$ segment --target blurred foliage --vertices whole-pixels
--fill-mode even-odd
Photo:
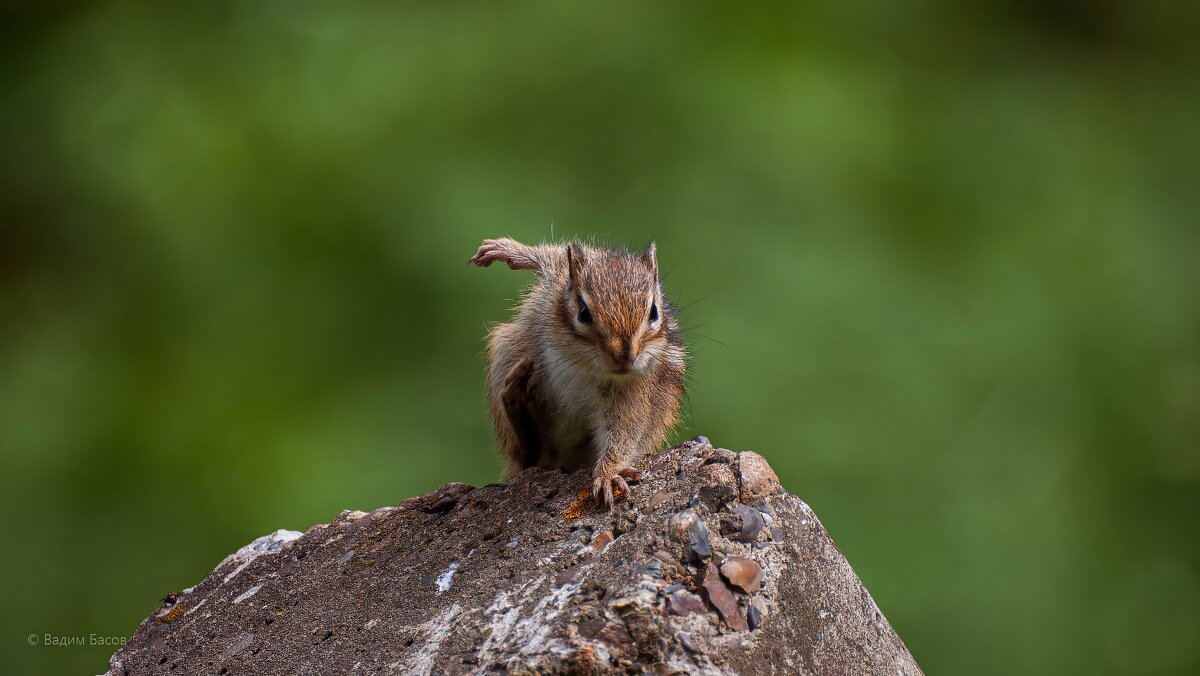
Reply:
[[[1195,5],[1166,2],[789,3],[748,6],[618,2],[596,11],[574,3],[264,2],[8,4],[0,30],[0,118],[0,444],[4,517],[0,661],[14,672],[101,672],[111,647],[28,647],[26,635],[128,635],[164,594],[199,581],[224,555],[267,531],[328,521],[344,508],[374,509],[454,480],[485,484],[498,476],[483,399],[482,338],[530,277],[464,265],[482,238],[506,234],[527,241],[584,234],[638,246],[657,239],[667,284],[692,332],[694,374],[683,437],[702,432],[726,447],[762,451],[792,491],[811,503],[928,673],[1193,673],[1200,668],[1200,452],[1200,152]]]

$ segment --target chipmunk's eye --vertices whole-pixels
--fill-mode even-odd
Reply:
[[[579,323],[591,325],[592,321],[592,316],[588,307],[581,297],[577,297],[577,301],[579,306],[578,319]]]
[[[659,318],[659,314],[656,302],[652,304],[650,309],[649,320],[652,322],[656,322]]]

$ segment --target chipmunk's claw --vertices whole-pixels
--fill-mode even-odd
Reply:
[[[468,264],[483,268],[489,267],[491,263],[502,258],[502,246],[495,240],[488,239],[483,242],[473,257],[469,259]]]
[[[619,473],[608,477],[598,477],[594,480],[592,492],[595,503],[611,510],[617,499],[629,497],[630,489],[625,479]]]

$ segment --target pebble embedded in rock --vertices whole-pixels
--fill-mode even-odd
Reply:
[[[736,631],[744,631],[749,629],[745,618],[742,614],[733,593],[721,578],[715,565],[710,562],[705,564],[699,576],[700,580],[701,594],[705,599],[718,613],[727,626]]]
[[[653,554],[653,558],[661,562],[663,566],[664,575],[671,578],[675,578],[684,575],[685,572],[676,558],[667,552],[659,550]]]
[[[709,448],[704,450],[701,454],[706,464],[716,463],[731,464],[736,464],[738,453],[725,449],[713,448]]]
[[[751,593],[758,590],[761,586],[762,578],[762,570],[760,565],[754,561],[743,557],[734,556],[728,558],[720,567],[721,573],[731,586],[745,593]]]
[[[692,614],[703,614],[707,612],[707,608],[699,597],[691,592],[680,590],[667,597],[666,608],[668,614],[680,616]]]
[[[750,598],[750,605],[757,609],[762,617],[766,617],[769,613],[769,607],[767,602],[763,595],[756,595]]]
[[[423,510],[427,513],[434,514],[443,513],[450,510],[456,503],[456,498],[449,496],[441,496],[435,500]]]
[[[733,501],[737,498],[737,491],[731,485],[719,485],[707,486],[700,489],[698,496],[701,504],[702,504],[711,511],[717,511],[723,506]]]
[[[761,514],[757,509],[744,505],[739,505],[733,508],[733,518],[722,521],[721,532],[730,539],[738,542],[749,543],[755,540],[763,528],[764,522]]]
[[[684,555],[684,560],[690,563],[696,563],[711,557],[711,550],[709,546],[708,530],[703,521],[691,510],[685,510],[674,515],[670,521],[670,527],[674,536],[684,542],[687,546]]]
[[[615,539],[612,531],[605,531],[598,534],[591,540],[590,546],[593,551],[599,553],[609,544]]]
[[[673,497],[673,493],[665,490],[660,490],[651,497],[647,509],[652,510],[659,504],[668,498]]]
[[[687,559],[691,562],[696,563],[707,559],[711,557],[711,548],[710,550],[707,534],[707,529],[700,522],[699,527],[696,531],[697,536],[690,544],[687,554]]]
[[[663,563],[655,559],[651,559],[645,563],[634,568],[633,572],[640,575],[645,575],[653,578],[660,579],[663,577]]]
[[[697,520],[696,514],[690,510],[684,510],[672,515],[668,523],[672,535],[679,539],[685,539],[689,530]]]
[[[738,493],[738,475],[736,469],[736,457],[734,462],[726,463],[719,460],[705,460],[697,472],[707,486],[728,486],[736,497]]]
[[[443,513],[453,508],[462,497],[476,490],[473,486],[464,483],[452,482],[442,486],[431,494],[420,498],[426,502],[421,511],[432,514]]]
[[[761,624],[762,620],[761,612],[755,607],[752,605],[747,608],[747,620],[749,628],[752,631],[756,630]]]
[[[741,482],[741,500],[745,503],[750,503],[777,492],[781,489],[778,477],[764,458],[760,455],[752,451],[745,451],[739,454],[738,466]]]

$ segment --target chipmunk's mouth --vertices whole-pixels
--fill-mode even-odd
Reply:
[[[647,372],[648,360],[644,352],[634,355],[628,354],[618,356],[608,355],[606,367],[602,372],[613,379],[620,380],[642,376]]]
[[[643,370],[633,366],[622,366],[610,368],[607,373],[611,377],[617,380],[622,380],[635,378],[643,375]]]

